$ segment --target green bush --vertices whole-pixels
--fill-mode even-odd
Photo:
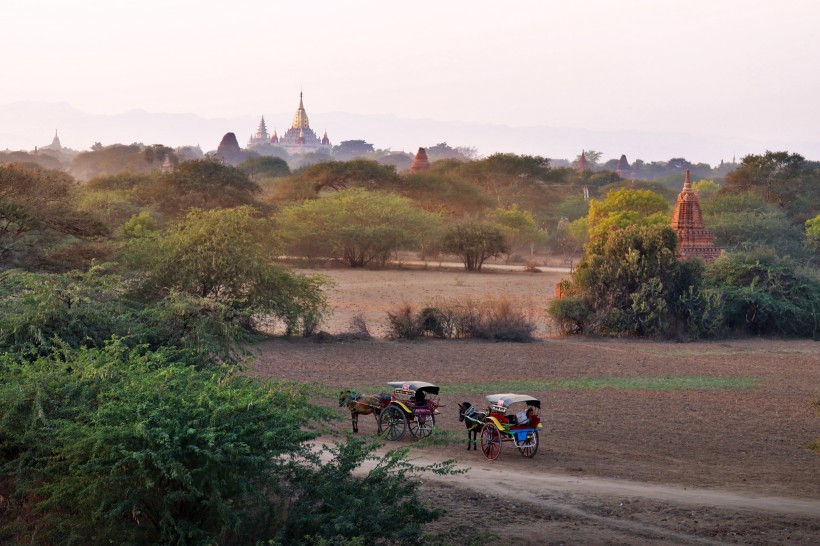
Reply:
[[[269,533],[274,522],[270,499],[279,491],[278,473],[291,455],[302,452],[304,442],[316,436],[302,425],[326,416],[326,411],[308,404],[303,390],[283,384],[265,384],[223,368],[204,372],[168,361],[163,351],[147,352],[115,343],[101,349],[69,351],[30,363],[6,358],[0,370],[0,447],[2,471],[13,478],[17,489],[13,499],[23,518],[3,526],[0,538],[14,532],[19,539],[61,544],[144,543],[159,544],[248,543]]]
[[[560,332],[565,335],[583,334],[588,322],[594,315],[593,310],[586,305],[582,298],[567,296],[551,300],[548,311],[557,325]]]
[[[746,252],[726,253],[706,269],[706,280],[713,289],[719,292],[723,300],[723,313],[726,327],[731,330],[757,335],[778,334],[810,337],[817,338],[820,334],[820,281],[815,273],[803,273],[791,259],[778,257],[772,249],[758,249]]]
[[[253,544],[258,542],[290,544],[416,544],[425,523],[438,517],[442,511],[429,509],[418,499],[418,472],[453,473],[452,462],[419,467],[408,462],[406,450],[393,451],[381,458],[374,455],[375,445],[351,439],[330,449],[329,462],[307,442],[319,435],[318,426],[333,413],[308,402],[306,387],[260,381],[223,366],[204,371],[169,360],[167,350],[148,351],[115,342],[104,347],[62,351],[30,362],[5,356],[0,363],[0,473],[0,494],[7,500],[0,524],[0,542],[46,544]],[[364,462],[376,462],[371,471],[357,472]]]

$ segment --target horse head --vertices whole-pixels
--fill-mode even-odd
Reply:
[[[469,402],[464,402],[460,404],[458,404],[459,410],[459,422],[463,422],[465,418],[465,415],[470,408],[474,406]]]
[[[340,392],[339,399],[339,407],[346,405],[351,398],[353,393],[349,390],[344,390]]]

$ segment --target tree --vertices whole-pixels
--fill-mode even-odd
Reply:
[[[76,244],[106,233],[106,228],[94,217],[77,209],[75,188],[77,184],[72,177],[64,172],[12,164],[0,166],[0,269],[16,265],[39,267],[44,265],[43,258],[62,244]]]
[[[333,157],[339,161],[344,161],[364,156],[375,151],[372,144],[368,143],[363,140],[348,140],[341,142],[332,148]]]
[[[526,245],[532,258],[534,251],[535,245],[544,240],[544,232],[539,230],[535,220],[530,212],[519,209],[518,205],[514,205],[506,209],[496,209],[494,216],[496,222],[502,230],[509,247],[510,251],[507,256],[507,263],[511,252]]]
[[[820,214],[811,219],[807,220],[805,224],[806,228],[805,245],[807,249],[816,255],[820,253]]]
[[[252,179],[262,176],[265,177],[280,177],[289,176],[291,173],[286,160],[276,157],[264,156],[262,157],[252,157],[246,160],[238,166],[239,170],[245,173]]]
[[[743,192],[739,193],[720,193],[701,203],[704,221],[716,238],[716,244],[731,251],[746,249],[750,246],[765,246],[773,249],[782,256],[789,255],[797,259],[804,258],[803,233],[800,227],[792,224],[784,210],[775,204],[765,202],[762,195],[756,192]]]
[[[669,205],[664,198],[660,195],[648,190],[632,190],[624,188],[620,190],[608,192],[603,202],[592,198],[589,205],[588,226],[591,235],[601,234],[612,226],[625,227],[631,225],[669,225]]]
[[[779,257],[772,249],[758,248],[747,251],[726,253],[706,268],[706,282],[721,294],[724,304],[725,326],[730,329],[756,335],[781,334],[817,338],[820,334],[820,282],[815,274],[803,274],[792,259]]]
[[[400,180],[394,167],[389,165],[381,165],[375,161],[360,159],[348,161],[329,161],[310,166],[283,181],[277,189],[275,199],[282,201],[291,201],[312,198],[318,196],[321,191],[339,191],[349,188],[362,188],[370,190],[383,189],[390,189],[398,185]]]
[[[798,223],[802,223],[820,208],[820,182],[817,169],[812,169],[801,155],[793,153],[768,151],[763,155],[749,155],[744,157],[739,167],[726,176],[726,190],[734,193],[751,191],[759,193],[766,202],[775,204],[781,207]]]
[[[246,318],[249,328],[254,326],[253,317],[269,315],[282,321],[288,334],[301,330],[305,335],[313,332],[327,307],[321,288],[324,281],[318,277],[306,277],[270,263],[279,252],[268,220],[255,217],[256,211],[249,206],[234,209],[194,210],[165,233],[132,239],[126,248],[124,259],[131,268],[142,273],[141,288],[147,298],[160,298],[166,294],[176,292],[209,299],[228,306]]]
[[[466,271],[480,271],[487,258],[496,257],[508,252],[509,248],[502,232],[496,225],[470,220],[451,227],[445,234],[442,241],[442,248],[444,252],[460,256]]]
[[[363,267],[373,262],[383,265],[394,251],[420,243],[428,235],[435,230],[439,222],[438,216],[416,208],[409,199],[397,195],[372,192],[359,188],[350,188],[319,199],[310,200],[283,209],[277,218],[292,252],[313,258],[321,256],[341,258],[352,267]]]
[[[575,298],[572,304],[558,303],[551,305],[550,312],[559,323],[572,324],[575,332],[661,336],[674,335],[696,336],[713,333],[719,321],[719,305],[700,291],[702,266],[698,261],[678,261],[675,255],[677,240],[674,232],[669,226],[631,225],[624,228],[615,228],[604,234],[591,240],[580,263],[573,273],[571,283],[565,287],[566,297]]]
[[[238,169],[213,159],[198,160],[180,162],[173,171],[159,175],[149,183],[136,188],[137,196],[143,203],[150,204],[169,216],[178,216],[193,208],[204,209],[227,208],[253,204],[255,196],[261,191],[258,185],[251,181],[245,173]]]
[[[693,191],[699,194],[700,199],[708,199],[718,193],[721,188],[719,184],[715,183],[714,180],[701,179],[693,184],[692,187]]]

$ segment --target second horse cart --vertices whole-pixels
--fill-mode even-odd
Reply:
[[[432,433],[440,404],[438,399],[439,387],[430,383],[419,381],[409,381],[405,382],[392,382],[388,383],[393,389],[390,402],[382,411],[380,417],[380,432],[386,439],[394,441],[400,440],[408,428],[413,436],[420,438],[428,436]]]
[[[485,396],[489,405],[488,412],[481,430],[481,449],[487,459],[494,460],[499,456],[503,443],[512,443],[523,456],[531,458],[535,455],[538,449],[539,439],[538,431],[543,427],[540,421],[540,400],[530,396],[521,394],[504,393]]]

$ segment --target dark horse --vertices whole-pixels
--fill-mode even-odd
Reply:
[[[483,426],[486,416],[486,412],[478,412],[476,408],[469,402],[464,402],[458,405],[459,409],[459,421],[465,422],[468,434],[467,450],[469,450],[472,442],[473,450],[477,450],[477,437]]]
[[[373,414],[380,433],[381,429],[379,418],[382,410],[390,400],[390,396],[382,395],[365,396],[350,390],[340,391],[339,400],[339,407],[346,406],[349,410],[351,414],[352,427],[354,433],[358,433],[358,419],[359,415],[368,415]]]

